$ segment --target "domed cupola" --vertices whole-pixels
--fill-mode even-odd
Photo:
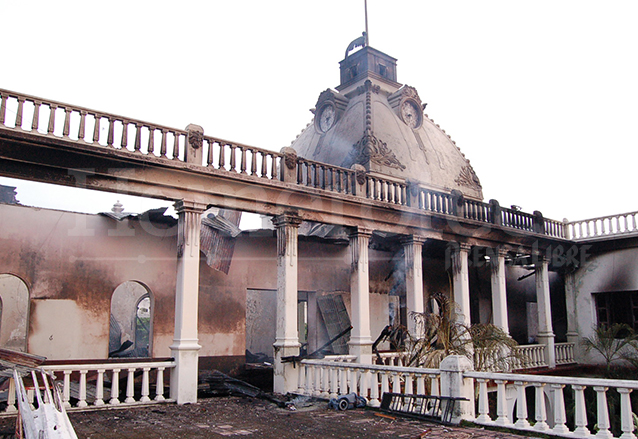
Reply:
[[[364,166],[369,173],[402,182],[408,180],[417,182],[425,188],[449,192],[456,189],[470,199],[483,200],[481,185],[469,162],[448,135],[422,112],[425,108],[415,88],[397,82],[396,59],[365,44],[365,38],[361,37],[349,45],[345,58],[340,62],[341,83],[335,90],[327,89],[321,93],[313,110],[314,119],[291,144],[299,156],[307,159],[349,168],[356,163]],[[358,51],[350,53],[355,46],[363,46]]]

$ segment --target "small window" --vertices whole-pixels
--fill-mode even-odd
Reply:
[[[594,293],[593,296],[595,301],[597,320],[599,325],[609,326],[617,323],[626,324],[638,332],[638,291],[631,291],[627,292]]]
[[[385,65],[381,64],[379,64],[379,74],[384,77],[388,76],[387,75],[387,67]]]

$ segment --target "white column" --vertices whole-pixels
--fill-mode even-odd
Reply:
[[[170,388],[171,398],[176,400],[177,404],[193,403],[197,401],[198,367],[198,352],[201,347],[198,343],[198,304],[200,249],[200,217],[206,206],[198,203],[182,200],[175,203],[175,208],[179,216],[178,220],[177,271],[175,303],[175,319],[174,340],[170,347],[171,355],[175,358],[176,366],[171,372]]]
[[[537,303],[539,324],[538,333],[538,340],[540,344],[546,345],[545,354],[545,359],[548,367],[553,368],[556,366],[555,355],[554,336],[552,322],[551,304],[549,278],[549,272],[548,267],[549,263],[547,259],[541,255],[534,255],[537,261],[535,270],[536,280],[536,285]]]
[[[509,334],[509,329],[507,307],[506,284],[505,259],[507,251],[498,248],[496,257],[493,256],[490,261],[491,267],[491,284],[492,298],[493,324],[501,329],[507,334]]]
[[[298,374],[294,367],[293,363],[282,363],[282,357],[299,355],[300,344],[298,338],[297,315],[298,291],[298,228],[302,220],[297,216],[288,214],[283,214],[272,219],[277,232],[277,312],[276,339],[274,345],[275,356],[273,392],[284,394],[295,391],[298,387]]]
[[[471,245],[461,243],[454,247],[452,257],[453,281],[453,299],[456,305],[458,312],[457,318],[464,324],[469,326],[471,324],[470,303],[469,274],[468,258]]]
[[[575,352],[579,344],[579,337],[577,327],[577,315],[576,298],[574,272],[565,272],[565,292],[566,306],[567,328],[567,332],[566,334],[568,342],[575,343]],[[577,352],[574,353],[579,357],[578,356]]]
[[[357,362],[365,364],[372,364],[372,345],[370,325],[369,292],[369,271],[368,250],[369,240],[372,233],[371,229],[355,228],[349,236],[352,261],[351,268],[351,279],[350,283],[351,295],[351,316],[353,328],[351,334],[349,345],[350,355],[357,355]]]
[[[422,335],[422,328],[417,328],[416,322],[411,313],[424,313],[424,307],[423,285],[422,262],[422,249],[424,238],[416,236],[404,237],[402,241],[404,252],[406,272],[406,292],[407,324],[408,330],[411,335],[418,338]]]

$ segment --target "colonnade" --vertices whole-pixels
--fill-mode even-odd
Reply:
[[[175,204],[179,217],[175,328],[174,341],[170,348],[177,365],[171,376],[171,395],[178,403],[195,402],[197,393],[197,354],[200,348],[197,336],[198,283],[199,275],[199,218],[206,206],[181,201]],[[292,363],[283,362],[282,357],[298,355],[300,347],[297,322],[298,260],[298,229],[302,219],[295,214],[285,214],[273,218],[277,237],[277,304],[274,376],[274,392],[283,393],[297,389],[298,374]],[[372,363],[372,342],[370,326],[369,285],[369,245],[372,229],[354,226],[348,236],[351,255],[351,273],[350,280],[352,333],[349,344],[350,354],[357,356],[357,362],[368,364]],[[424,300],[422,262],[423,237],[407,236],[402,239],[406,270],[406,304],[408,313],[424,311]],[[547,364],[554,368],[554,336],[552,327],[548,270],[548,261],[540,257],[540,263],[536,264],[536,286],[539,320],[539,341],[547,345]],[[451,256],[453,280],[453,299],[456,303],[463,323],[470,325],[469,254],[472,246],[462,243],[453,243]],[[506,251],[496,248],[490,261],[491,274],[493,323],[509,333],[507,310],[505,263]],[[411,318],[407,328],[414,334],[417,329]]]

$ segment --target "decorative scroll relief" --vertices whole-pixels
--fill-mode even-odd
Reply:
[[[296,256],[298,239],[298,228],[302,221],[299,217],[288,215],[283,215],[273,219],[273,222],[277,230],[277,255],[280,257],[285,257]]]
[[[366,134],[357,142],[342,166],[347,167],[353,164],[360,164],[364,166],[370,162],[380,165],[401,170],[405,170],[406,166],[401,163],[393,152],[388,148],[386,143],[380,140],[373,134]]]
[[[461,170],[455,182],[461,186],[464,186],[480,190],[482,187],[479,179],[470,165],[465,165]]]
[[[178,258],[185,256],[192,257],[199,256],[200,228],[200,221],[201,214],[204,210],[205,206],[198,203],[190,203],[182,200],[175,203],[175,208],[179,216],[178,221],[177,254]],[[188,247],[189,251],[185,252]]]
[[[369,240],[373,231],[366,229],[358,229],[358,230],[349,235],[350,241],[351,259],[352,263],[351,268],[353,272],[359,271],[364,273],[367,272],[368,262],[368,252]]]

